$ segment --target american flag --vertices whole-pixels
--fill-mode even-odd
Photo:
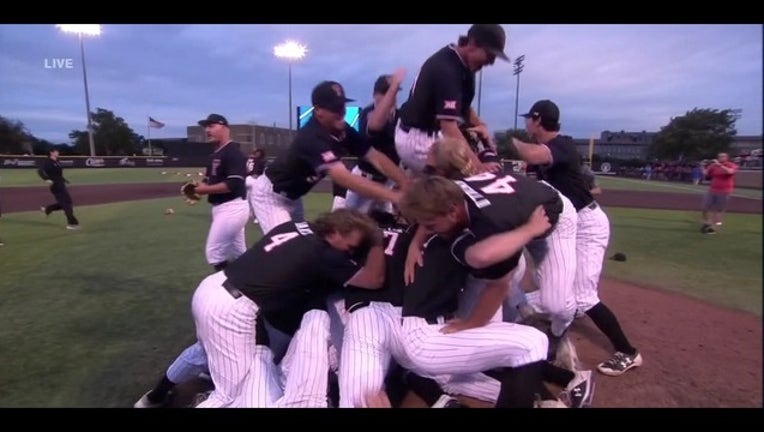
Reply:
[[[165,126],[165,124],[156,120],[151,117],[149,117],[149,122],[148,124],[150,128],[157,128],[157,129],[161,128]]]

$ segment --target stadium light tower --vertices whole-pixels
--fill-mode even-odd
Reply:
[[[288,65],[289,81],[289,128],[291,134],[292,128],[293,115],[292,110],[292,64],[296,61],[304,58],[307,52],[307,48],[306,46],[294,41],[288,41],[275,46],[273,50],[275,56],[278,58],[286,61]]]
[[[521,55],[522,56],[517,57],[513,63],[514,65],[513,75],[517,76],[516,97],[515,111],[514,122],[514,129],[517,130],[518,105],[519,101],[519,91],[520,75],[524,67],[523,63],[525,56]]]
[[[95,156],[95,148],[92,124],[86,69],[83,36],[99,36],[101,33],[101,25],[95,24],[58,24],[57,27],[63,32],[77,34],[79,39],[81,52],[83,75],[85,94],[88,133],[90,152],[90,156]]]

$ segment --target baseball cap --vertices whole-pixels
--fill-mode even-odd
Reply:
[[[227,127],[229,126],[228,122],[224,116],[217,114],[210,114],[207,118],[198,122],[199,125],[205,127],[211,124],[220,124]]]
[[[386,94],[390,87],[389,79],[390,79],[392,75],[384,74],[379,76],[374,85],[373,94]],[[401,91],[401,88],[399,86],[398,91]]]
[[[344,88],[338,82],[332,81],[324,81],[315,86],[312,92],[311,101],[313,106],[320,108],[326,109],[332,112],[338,113],[344,110],[346,102],[351,102],[355,99],[350,99],[345,96]]]
[[[533,105],[528,113],[522,114],[520,116],[527,118],[531,117],[535,119],[543,118],[543,119],[559,123],[560,113],[558,106],[550,100],[540,100],[533,104]]]
[[[474,24],[468,31],[467,36],[474,41],[476,45],[485,49],[497,57],[505,61],[509,61],[508,57],[504,52],[506,41],[506,34],[503,28],[497,24]]]

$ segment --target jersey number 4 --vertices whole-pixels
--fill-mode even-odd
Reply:
[[[461,187],[464,192],[475,204],[479,208],[483,208],[491,204],[489,200],[484,197],[483,194],[489,195],[504,194],[511,194],[515,193],[515,189],[510,185],[517,181],[514,177],[505,174],[500,177],[492,173],[486,172],[463,179],[466,181],[455,181]],[[480,187],[480,193],[465,182],[490,182],[487,185]]]
[[[267,253],[271,252],[275,248],[301,235],[306,235],[313,234],[308,224],[304,222],[299,222],[294,224],[297,229],[297,232],[294,231],[280,234],[273,235],[270,240],[272,240],[262,249]]]

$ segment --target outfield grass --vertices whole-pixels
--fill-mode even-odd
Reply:
[[[166,168],[96,168],[64,169],[64,177],[70,181],[72,185],[103,184],[144,183],[178,182],[179,179],[186,180],[186,174],[190,174],[194,178],[199,178],[198,173],[204,173],[205,168]],[[0,187],[37,186],[45,186],[34,169],[5,169],[0,172]]]
[[[0,350],[0,407],[128,407],[151,387],[181,350],[194,341],[190,305],[191,296],[200,280],[212,270],[205,264],[203,247],[209,224],[209,206],[186,206],[173,198],[94,206],[77,207],[83,230],[65,231],[63,214],[53,214],[47,220],[37,212],[9,214],[0,219],[0,235],[7,245],[0,247]],[[607,261],[606,274],[620,279],[687,293],[761,315],[762,257],[761,215],[727,215],[724,226],[716,236],[703,236],[697,231],[696,213],[608,208],[614,233],[608,256],[618,250],[629,256],[626,263]],[[314,194],[305,201],[308,218],[329,207],[329,194]],[[247,237],[249,245],[259,238],[258,226],[249,223]],[[166,207],[174,207],[175,215],[163,216]]]
[[[606,261],[605,275],[639,285],[662,288],[678,292],[726,306],[762,315],[762,215],[726,214],[722,225],[714,236],[699,233],[699,222],[697,212],[652,210],[623,208],[606,208],[611,222],[611,239],[607,257],[619,251],[627,255],[627,262]]]
[[[609,176],[597,176],[597,181],[604,190],[629,190],[659,192],[703,194],[708,191],[708,185],[695,185],[687,183],[683,183],[660,181],[648,181],[639,179]],[[762,199],[764,192],[760,189],[754,189],[736,188],[732,196],[758,199]]]

